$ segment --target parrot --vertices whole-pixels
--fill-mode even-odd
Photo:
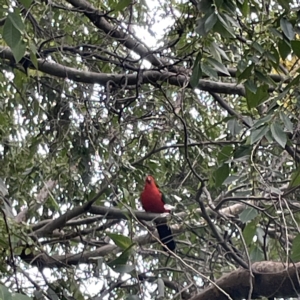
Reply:
[[[141,194],[140,198],[142,205],[146,212],[159,213],[166,213],[170,212],[165,202],[165,198],[163,194],[159,189],[158,185],[156,184],[155,180],[152,176],[148,175],[146,178],[143,192]],[[172,232],[170,227],[165,223],[155,222],[156,226],[159,236],[161,242],[165,245],[164,250],[167,251],[169,250],[174,251],[176,247],[176,244],[173,238]]]

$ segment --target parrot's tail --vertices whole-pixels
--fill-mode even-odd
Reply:
[[[168,249],[172,251],[174,251],[176,247],[176,244],[173,238],[173,236],[172,232],[170,228],[167,224],[163,223],[164,224],[158,223],[156,225],[158,233],[159,233],[159,237],[161,241],[166,247],[164,247],[164,250],[167,251]]]

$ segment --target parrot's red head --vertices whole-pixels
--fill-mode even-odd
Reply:
[[[159,188],[153,176],[149,175],[146,177],[145,184],[145,188],[150,189],[159,189]]]
[[[151,184],[149,185],[155,184],[155,181],[153,177],[149,175],[146,177],[145,183],[147,184]]]

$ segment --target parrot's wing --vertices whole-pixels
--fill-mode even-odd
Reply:
[[[170,203],[170,199],[166,196],[165,195],[165,194],[160,191],[159,187],[155,181],[155,184],[157,188],[158,188],[161,194],[161,199],[164,204],[165,204],[164,207],[167,210],[171,210],[176,208],[168,203]]]
[[[164,193],[161,192],[162,200],[163,203],[166,204],[168,203],[168,199],[167,198],[164,194]]]
[[[162,200],[164,204],[164,208],[167,210],[171,210],[175,208],[175,207],[169,204],[170,203],[170,199],[167,197],[162,193],[161,192],[162,196]]]

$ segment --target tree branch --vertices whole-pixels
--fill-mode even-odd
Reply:
[[[281,262],[264,261],[253,263],[251,267],[254,278],[251,278],[249,270],[240,268],[223,276],[215,282],[217,286],[229,294],[231,298],[235,300],[248,299],[248,294],[251,287],[249,283],[252,283],[253,289],[251,299],[262,297],[270,298],[293,297],[298,297],[300,291],[300,287],[298,274],[300,270],[300,263],[292,264],[287,265]],[[209,286],[200,293],[189,300],[205,300],[209,299],[220,300],[228,300],[227,296],[214,286]]]
[[[101,73],[82,71],[56,63],[49,62],[44,59],[37,59],[38,66],[38,70],[58,78],[67,78],[76,82],[94,84],[96,83],[105,87],[109,82],[113,82],[120,87],[126,83],[127,86],[135,85],[139,83],[148,84],[155,84],[161,82],[167,82],[172,85],[180,87],[186,87],[190,80],[188,76],[165,71],[145,70],[141,70],[140,74],[113,74]],[[244,86],[240,84],[217,82],[206,80],[199,80],[198,88],[205,91],[218,93],[231,94],[236,94],[241,96],[245,96],[245,91]],[[0,58],[8,60],[14,65],[14,57],[10,49],[7,47],[0,46]],[[269,88],[269,92],[273,92],[274,88]],[[188,88],[192,87],[188,84]]]
[[[99,29],[100,29],[105,33],[129,49],[140,55],[140,57],[145,59],[149,61],[153,65],[162,67],[163,65],[159,59],[154,55],[151,52],[146,46],[132,38],[127,34],[119,28],[119,29],[115,26],[111,25],[105,18],[103,14],[96,9],[88,2],[84,0],[66,0],[76,8],[81,10],[87,18],[89,18],[92,23]]]

